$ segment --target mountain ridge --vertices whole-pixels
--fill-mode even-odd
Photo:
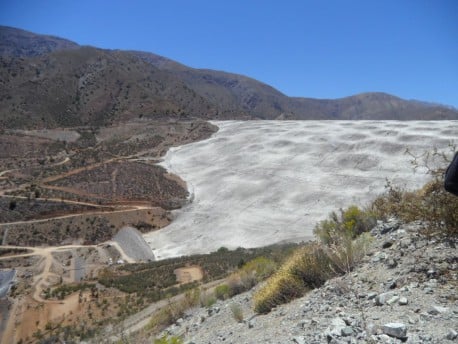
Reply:
[[[86,125],[107,125],[135,118],[171,119],[196,118],[221,120],[228,119],[275,119],[406,120],[427,120],[458,119],[458,110],[450,107],[419,101],[411,101],[381,92],[369,92],[336,99],[320,99],[300,97],[288,97],[273,87],[249,77],[228,72],[191,68],[180,63],[153,53],[137,51],[111,50],[79,45],[71,41],[52,36],[36,34],[22,30],[1,26],[0,31],[0,74],[2,81],[0,85],[0,124],[6,128],[29,127],[52,127]]]

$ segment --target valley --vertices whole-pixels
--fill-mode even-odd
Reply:
[[[246,295],[235,296],[256,286],[277,272],[283,273],[282,266],[294,252],[314,250],[314,227],[331,213],[353,205],[363,207],[391,187],[399,188],[399,195],[428,204],[442,190],[427,188],[411,194],[404,192],[421,187],[431,178],[431,170],[440,169],[458,144],[458,110],[451,106],[402,98],[382,92],[367,92],[331,99],[287,96],[271,86],[247,76],[216,70],[193,68],[154,53],[83,46],[65,39],[0,25],[0,342],[7,344],[42,343],[148,343],[170,324],[174,324],[168,333],[199,338],[203,322],[219,313],[227,317],[214,325],[227,324],[229,307],[238,325],[247,323],[250,330],[254,327],[250,319],[243,322],[229,304],[232,297],[243,306],[246,313],[255,316]],[[451,230],[443,224],[453,218],[453,202],[443,196],[444,218],[425,219]],[[189,308],[200,308],[197,320],[185,328],[180,327]],[[437,245],[416,237],[424,228],[417,223],[411,240],[424,246]],[[456,259],[451,250],[446,252],[447,270],[454,271]],[[337,246],[326,248],[323,271]],[[378,223],[380,230],[372,233],[381,241],[384,224]],[[359,239],[348,236],[344,243],[351,247]],[[368,210],[368,223],[376,223],[373,212]],[[221,342],[233,335],[222,330]],[[443,272],[454,284],[456,275]],[[416,254],[410,246],[399,243],[396,247],[407,248]],[[404,229],[395,234],[404,240]],[[374,247],[387,248],[379,241]],[[421,269],[430,278],[429,268]],[[314,275],[311,285],[319,285]]]
[[[2,161],[0,183],[0,254],[0,267],[6,271],[16,271],[10,300],[2,298],[0,304],[3,326],[1,335],[3,342],[34,341],[57,326],[61,328],[71,327],[82,321],[87,324],[74,330],[86,335],[95,328],[93,318],[105,323],[120,312],[118,306],[126,302],[126,293],[113,288],[106,289],[97,282],[99,274],[105,269],[126,263],[154,260],[154,256],[138,231],[146,232],[160,229],[171,222],[170,209],[179,207],[187,201],[186,183],[157,165],[169,147],[208,137],[217,128],[204,122],[175,122],[133,121],[120,126],[97,128],[87,128],[36,130],[8,130],[0,136],[0,148]],[[103,292],[97,310],[90,311],[92,302]]]

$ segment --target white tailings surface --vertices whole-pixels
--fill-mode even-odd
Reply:
[[[164,158],[163,166],[187,181],[192,203],[174,212],[176,218],[168,227],[145,235],[145,239],[152,246],[155,257],[160,259],[188,254],[209,252],[224,246],[229,248],[262,246],[283,241],[301,241],[311,238],[316,222],[325,219],[328,213],[353,204],[364,205],[384,191],[387,178],[399,185],[417,189],[430,178],[423,170],[413,171],[410,156],[404,153],[407,147],[415,155],[431,150],[435,147],[445,150],[449,143],[458,143],[458,121],[415,121],[409,122],[381,121],[225,121],[214,123],[221,129],[209,139],[171,149]]]

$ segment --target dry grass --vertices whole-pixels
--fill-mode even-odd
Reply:
[[[422,232],[426,236],[436,236],[453,240],[457,238],[458,234],[458,197],[446,192],[443,186],[443,179],[436,178],[428,183],[422,189],[415,191],[407,191],[400,188],[389,185],[386,193],[375,200],[372,205],[372,209],[379,218],[385,218],[393,216],[397,217],[406,222],[421,220],[426,224]]]
[[[438,237],[453,241],[457,239],[458,235],[458,197],[447,192],[444,187],[444,174],[454,155],[457,150],[456,146],[450,143],[448,151],[440,151],[436,148],[424,153],[419,156],[415,156],[407,151],[412,158],[411,162],[414,168],[426,170],[431,176],[431,181],[425,184],[421,189],[413,191],[408,191],[387,182],[387,191],[373,202],[372,209],[378,218],[386,218],[391,216],[395,216],[406,222],[421,220],[425,225],[422,233],[429,237]]]
[[[171,302],[166,306],[162,308],[152,316],[148,324],[145,328],[145,330],[157,333],[168,326],[174,323],[183,316],[185,311],[195,306],[199,305],[201,294],[200,290],[196,288],[186,293],[184,298],[180,300],[175,302]]]
[[[261,313],[266,313],[276,306],[287,302],[302,295],[306,291],[319,286],[336,273],[332,263],[320,244],[310,244],[305,247],[298,249],[280,268],[273,276],[268,279],[266,283],[254,296],[254,307],[256,312]]]
[[[243,311],[240,305],[235,303],[232,303],[230,306],[233,318],[238,322],[240,323],[243,322],[244,318]]]
[[[293,299],[301,296],[307,291],[321,286],[331,277],[351,271],[366,253],[371,241],[370,235],[364,232],[370,230],[375,222],[370,212],[362,211],[354,205],[349,208],[341,211],[340,217],[335,213],[330,214],[329,219],[321,222],[317,225],[315,232],[322,242],[310,244],[297,250],[254,296],[254,308],[257,313],[267,313],[274,307],[280,304],[286,303]]]

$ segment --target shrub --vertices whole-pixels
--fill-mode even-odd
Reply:
[[[348,227],[343,232],[335,231],[332,236],[326,237],[332,240],[327,241],[328,245],[321,243],[315,243],[309,244],[297,250],[280,268],[274,275],[267,280],[266,284],[255,293],[254,298],[254,308],[257,313],[267,313],[274,307],[281,304],[286,303],[293,299],[301,296],[307,291],[321,286],[329,279],[337,275],[345,273],[351,270],[356,264],[366,253],[372,238],[367,232],[354,239],[351,234],[354,227]],[[338,223],[333,218],[328,223]],[[349,223],[354,226],[351,221],[342,221],[342,223]],[[358,214],[359,217],[359,212],[352,211],[350,214]],[[353,218],[349,216],[345,219]],[[340,241],[336,240],[339,236]]]
[[[374,238],[368,233],[363,233],[355,239],[352,239],[344,236],[339,244],[332,244],[325,248],[328,257],[332,263],[331,265],[337,274],[350,272],[361,260],[366,254],[370,245]]]
[[[193,307],[198,305],[200,301],[201,295],[200,289],[196,288],[188,291],[184,294],[184,298],[182,300],[175,302],[171,302],[166,306],[158,310],[151,318],[148,324],[145,328],[146,330],[150,330],[156,333],[175,322],[184,315],[185,311]],[[168,341],[163,342],[158,343],[180,343],[182,342]],[[169,340],[173,339],[173,337],[168,339]],[[164,340],[162,337],[160,340]]]
[[[228,284],[230,291],[229,296],[231,296],[239,294],[250,289],[273,274],[277,267],[276,263],[270,259],[263,257],[258,257],[245,264],[237,271],[229,276],[227,284]]]
[[[154,344],[182,344],[183,342],[184,341],[180,338],[175,336],[169,337],[166,335],[165,335],[158,339],[156,339],[154,340]]]
[[[362,233],[371,230],[376,224],[376,219],[373,213],[369,211],[361,211],[358,207],[353,205],[345,210],[340,209],[340,217],[334,211],[329,215],[329,219],[320,222],[315,226],[314,233],[320,240],[320,241],[326,245],[338,244],[341,240],[346,238],[353,239]]]
[[[408,191],[392,184],[389,181],[386,186],[387,191],[372,203],[371,208],[378,218],[385,219],[392,216],[397,217],[406,222],[420,220],[426,224],[422,233],[428,236],[440,236],[455,240],[458,235],[458,197],[447,192],[444,188],[444,171],[449,162],[447,154],[438,152],[434,149],[432,153],[425,153],[422,158],[414,157],[412,164],[417,168],[421,167],[427,170],[432,177],[432,180],[424,185],[421,189],[414,191]],[[433,164],[440,167],[429,167]],[[452,153],[455,148],[453,146]]]
[[[216,287],[215,290],[215,296],[217,299],[224,300],[230,297],[231,296],[230,293],[231,291],[229,285],[225,284],[223,284],[221,285]]]
[[[256,312],[261,313],[266,313],[276,306],[288,302],[293,299],[303,295],[305,291],[321,286],[326,280],[336,273],[331,261],[321,246],[317,244],[310,244],[297,250],[280,268],[274,275],[267,280],[265,285],[254,295],[254,307]]]
[[[215,304],[217,300],[214,294],[210,293],[202,293],[200,297],[200,302],[201,306],[209,308],[210,307]]]
[[[248,262],[242,266],[241,271],[243,273],[249,274],[253,274],[258,282],[263,280],[272,275],[276,269],[276,265],[274,261],[265,257],[261,256],[254,259]]]
[[[240,305],[235,303],[232,303],[230,306],[233,318],[238,322],[242,322],[244,318],[243,313],[243,311]]]

